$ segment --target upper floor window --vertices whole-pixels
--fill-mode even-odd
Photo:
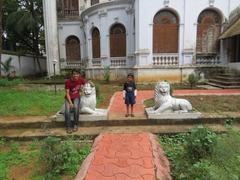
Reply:
[[[79,15],[79,4],[78,0],[64,0],[64,9],[63,7],[64,11],[64,15],[69,16],[74,16]]]
[[[91,0],[91,5],[94,5],[99,3],[99,0]]]

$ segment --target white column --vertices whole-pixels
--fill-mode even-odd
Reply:
[[[48,75],[51,76],[54,74],[54,62],[55,64],[55,68],[56,74],[59,74],[60,72],[59,55],[58,40],[57,21],[57,17],[56,0],[43,0],[44,23],[45,31],[45,41],[46,47],[47,63],[47,67]]]

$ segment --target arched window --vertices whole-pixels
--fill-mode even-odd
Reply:
[[[79,15],[79,1],[77,0],[64,0],[64,15],[69,16],[75,16]]]
[[[92,57],[95,58],[100,58],[100,33],[98,29],[99,28],[94,28],[92,32]]]
[[[178,38],[179,22],[177,16],[172,12],[168,10],[161,10],[163,11],[159,11],[154,17],[153,22],[153,53],[177,53],[178,51]]]
[[[67,61],[80,61],[81,59],[80,44],[80,43],[79,39],[75,36],[69,36],[66,40],[66,55]]]
[[[121,24],[116,24],[112,26],[110,30],[110,56],[113,57],[125,57],[126,55],[126,32],[125,27]]]
[[[218,51],[218,36],[220,35],[222,18],[221,17],[216,11],[212,10],[205,10],[201,12],[198,18],[197,33],[197,40],[196,49],[198,54],[208,54],[217,53]]]

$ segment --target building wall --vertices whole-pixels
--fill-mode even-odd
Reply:
[[[136,16],[139,20],[136,20],[136,28],[139,28],[136,31],[136,51],[139,52],[145,51],[150,53],[147,54],[147,65],[152,61],[151,51],[152,53],[152,27],[153,19],[155,15],[158,11],[163,9],[168,8],[174,12],[179,16],[180,23],[179,30],[179,52],[180,64],[192,64],[193,59],[189,59],[184,53],[190,51],[193,56],[196,52],[196,47],[197,25],[197,20],[200,13],[204,10],[209,8],[218,11],[222,16],[223,20],[229,16],[230,11],[231,11],[240,4],[239,0],[219,0],[211,4],[209,0],[203,0],[199,1],[191,0],[170,0],[168,4],[166,0],[154,0],[148,1],[142,0],[144,1],[136,1],[135,6],[136,12]],[[144,62],[140,62],[140,66],[146,64],[146,60],[142,61]]]
[[[84,34],[82,23],[80,21],[74,20],[76,21],[62,21],[58,22],[59,47],[60,59],[66,59],[66,40],[69,36],[73,35],[77,37],[80,41],[81,54],[81,58],[85,58],[88,56],[86,50],[86,40]]]
[[[58,21],[59,45],[60,51],[60,58],[66,59],[66,50],[65,43],[67,36],[74,35],[78,37],[81,43],[81,52],[82,58],[92,59],[92,29],[95,27],[99,28],[100,33],[101,53],[101,57],[104,61],[104,59],[110,58],[110,52],[109,33],[110,29],[114,24],[119,23],[125,26],[126,30],[126,35],[127,43],[126,41],[127,51],[127,56],[133,56],[135,51],[134,40],[134,17],[133,13],[131,9],[131,5],[130,1],[126,0],[120,0],[122,1],[105,2],[105,5],[97,4],[89,8],[82,12],[80,20],[71,20],[66,19],[64,20]]]
[[[104,66],[109,64],[110,52],[109,33],[111,26],[116,23],[120,23],[124,25],[126,29],[127,41],[127,56],[136,58],[135,65],[132,69],[137,76],[139,81],[155,81],[158,79],[169,79],[173,81],[179,81],[179,74],[183,72],[180,67],[170,68],[165,68],[167,69],[152,66],[153,62],[153,19],[156,13],[164,9],[168,9],[176,13],[179,19],[179,38],[178,45],[179,49],[178,53],[179,59],[179,66],[192,66],[196,56],[197,26],[197,21],[200,14],[203,10],[212,9],[218,12],[222,18],[222,23],[225,23],[229,16],[230,12],[240,4],[239,0],[160,0],[115,0],[117,1],[100,0],[100,3],[91,6],[91,0],[78,0],[80,1],[79,5],[80,17],[73,19],[58,20],[59,45],[60,51],[60,58],[66,59],[66,52],[65,43],[67,36],[74,35],[78,37],[81,43],[81,57],[92,60],[92,39],[91,34],[94,27],[98,28],[100,32],[101,54],[101,60]],[[125,67],[116,72],[115,68],[111,69],[112,77],[120,78],[124,78],[126,74],[130,71],[129,67]],[[90,67],[87,70],[89,77],[102,78],[103,69]],[[226,64],[226,50],[221,46],[220,52],[222,64]],[[191,69],[184,71],[186,75],[193,72],[193,67],[188,67]]]

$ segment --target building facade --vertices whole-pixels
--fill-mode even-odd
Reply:
[[[179,81],[186,77],[198,67],[215,67],[228,65],[229,61],[226,57],[226,51],[223,47],[224,41],[218,39],[227,23],[231,12],[239,6],[239,0],[203,0],[199,1],[191,0],[89,0],[44,0],[44,8],[48,65],[48,71],[51,75],[54,69],[58,72],[63,69],[84,67],[88,78],[98,79],[102,79],[106,67],[110,67],[111,79],[121,79],[126,77],[127,73],[134,72],[137,81],[155,81],[160,80]]]

